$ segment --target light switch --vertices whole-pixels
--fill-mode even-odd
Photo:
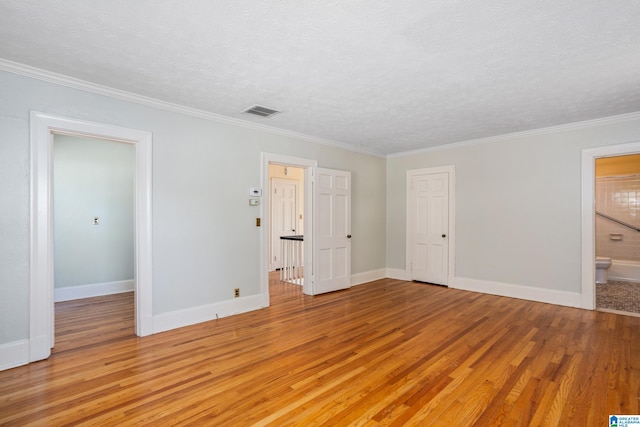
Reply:
[[[249,205],[252,206],[259,206],[259,200],[257,199],[249,199]]]

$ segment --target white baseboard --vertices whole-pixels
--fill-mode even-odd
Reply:
[[[386,269],[381,269],[373,270],[361,273],[353,274],[351,277],[351,286],[355,286],[385,278],[386,277]]]
[[[249,296],[237,298],[217,303],[204,305],[196,307],[160,314],[153,317],[153,333],[157,333],[212,320],[263,308],[261,294]]]
[[[398,280],[409,280],[409,276],[406,270],[402,269],[387,268],[386,271],[386,277]]]
[[[73,300],[120,293],[134,291],[135,284],[134,280],[122,280],[124,281],[119,281],[82,285],[59,288],[54,288],[54,301],[57,302]]]
[[[572,307],[582,308],[582,295],[577,292],[572,292],[533,287],[490,281],[461,277],[455,277],[449,287],[456,289],[478,292],[495,295],[534,301]]]
[[[25,339],[2,344],[0,346],[0,371],[23,365],[29,363],[29,340]]]

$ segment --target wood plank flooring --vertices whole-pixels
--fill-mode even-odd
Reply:
[[[61,304],[57,306],[56,349],[48,360],[0,372],[0,425],[20,426],[105,425],[295,426],[299,425],[358,426],[516,426],[539,425],[605,426],[610,414],[640,414],[640,318],[563,307],[449,289],[430,285],[386,279],[317,297],[304,296],[297,285],[272,282],[272,307],[142,338],[133,336],[133,303],[131,293]]]

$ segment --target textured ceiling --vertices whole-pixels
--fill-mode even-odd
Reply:
[[[545,0],[425,1],[371,0],[353,1],[245,0],[223,1],[197,0],[89,0],[29,1],[1,0],[0,5],[0,58],[102,85],[225,116],[321,138],[364,151],[383,155],[456,142],[640,111],[640,2],[632,0]],[[240,112],[256,103],[284,111],[270,118],[251,116]]]

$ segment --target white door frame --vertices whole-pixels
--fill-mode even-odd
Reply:
[[[152,171],[152,134],[148,132],[109,125],[56,116],[38,112],[31,112],[30,120],[31,174],[30,215],[30,309],[29,362],[45,359],[49,357],[54,340],[53,221],[52,191],[53,177],[53,134],[91,137],[135,144],[136,167],[135,174],[136,183],[135,194],[135,306],[136,334],[141,337],[153,333],[152,314],[152,189],[151,185]]]
[[[581,294],[581,308],[595,310],[595,193],[595,162],[597,158],[619,156],[640,153],[640,142],[629,143],[598,147],[582,150],[582,215],[581,275],[582,279]]]
[[[270,239],[269,226],[270,222],[269,201],[269,164],[304,168],[304,216],[303,220],[304,228],[304,275],[303,290],[304,294],[310,294],[311,280],[307,280],[313,272],[312,249],[313,240],[312,227],[313,212],[312,207],[312,171],[318,164],[317,160],[308,159],[284,155],[262,152],[261,188],[268,190],[263,192],[260,213],[262,226],[260,231],[261,253],[260,257],[262,306],[266,307],[270,305],[269,288],[269,243]]]
[[[409,196],[412,177],[416,175],[447,173],[449,177],[448,204],[448,221],[449,225],[448,236],[449,240],[448,255],[448,275],[447,282],[449,287],[454,287],[455,267],[455,204],[455,165],[409,170],[407,171],[406,190],[406,221],[405,228],[406,250],[405,254],[406,268],[405,273],[408,280],[413,280],[411,264],[412,260],[412,255],[411,240],[409,222]]]

